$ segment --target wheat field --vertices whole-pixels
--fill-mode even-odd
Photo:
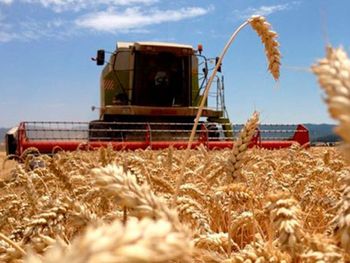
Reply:
[[[161,151],[141,150],[134,152],[116,152],[109,148],[90,152],[61,152],[51,157],[43,155],[36,156],[28,154],[24,163],[18,163],[2,181],[0,204],[1,222],[0,260],[7,262],[308,262],[345,262],[350,260],[348,247],[343,248],[340,244],[342,237],[337,236],[337,218],[339,214],[339,205],[344,197],[342,191],[343,179],[349,176],[350,170],[337,148],[317,148],[303,149],[296,145],[289,149],[272,151],[260,149],[248,149],[242,160],[239,176],[228,184],[225,178],[231,173],[225,164],[232,154],[232,150],[207,151],[204,147],[190,152],[190,159],[186,161],[186,172],[174,207],[172,201],[175,192],[175,183],[183,162],[183,151],[170,149]]]

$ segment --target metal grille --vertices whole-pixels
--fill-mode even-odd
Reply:
[[[77,141],[100,140],[105,141],[109,140],[114,141],[144,141],[147,135],[151,141],[152,140],[156,141],[167,140],[183,141],[189,138],[193,124],[191,123],[151,123],[129,122],[99,122],[92,125],[88,122],[24,122],[24,129],[26,138],[32,141]],[[215,123],[206,123],[203,131],[203,125],[199,125],[196,132],[196,140],[204,133],[206,134],[209,140],[213,140],[224,139],[223,131],[217,130],[213,130],[209,128],[211,124],[216,127]]]
[[[309,131],[303,130],[296,130],[297,126],[296,124],[261,124],[259,127],[260,136],[262,141],[268,140],[275,141],[288,140],[292,138],[295,134],[296,133],[305,133]],[[233,126],[233,130],[235,135],[238,136],[240,132],[244,125],[242,124],[238,124]]]
[[[26,122],[25,127],[26,137],[30,140],[78,140],[84,141],[89,139],[89,131],[88,133],[89,126],[89,122]]]
[[[92,125],[88,122],[25,122],[24,127],[26,138],[33,141],[87,141],[91,140],[114,141],[144,141],[147,135],[150,140],[157,141],[167,140],[182,141],[188,140],[193,124],[191,123],[151,123],[129,122],[99,122]],[[208,137],[208,140],[233,140],[237,138],[244,124],[237,124],[233,126],[229,123],[217,124],[219,123],[205,123],[205,128],[200,124],[197,129],[195,138],[197,139],[204,134]],[[268,125],[262,124],[259,129],[261,140],[290,140],[296,132],[308,132],[306,131],[296,131],[296,125]],[[232,127],[232,130],[224,130],[223,127]]]

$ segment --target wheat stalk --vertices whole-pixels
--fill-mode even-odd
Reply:
[[[26,253],[20,245],[10,239],[2,233],[0,233],[0,240],[2,240],[9,244],[10,245],[18,251],[22,256],[26,255]]]
[[[266,22],[264,17],[252,17],[240,25],[233,33],[226,44],[221,53],[215,68],[214,68],[205,88],[202,97],[191,132],[187,147],[185,152],[183,166],[182,164],[181,170],[176,182],[175,194],[173,200],[173,206],[175,206],[180,187],[182,183],[185,171],[186,161],[188,159],[197,128],[203,110],[208,97],[210,88],[215,77],[226,53],[231,45],[238,34],[243,28],[249,24],[256,28],[257,32],[262,38],[265,48],[269,62],[269,69],[276,81],[279,77],[280,55],[278,48],[279,44],[275,39],[277,35],[276,33],[270,30],[270,25]],[[261,25],[261,20],[263,22]]]

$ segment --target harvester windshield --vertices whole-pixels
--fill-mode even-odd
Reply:
[[[179,56],[175,54],[167,52],[155,53],[135,52],[134,93],[133,92],[132,103],[134,105],[149,106],[189,106],[191,100],[190,96],[191,84],[189,73],[190,73],[190,56]]]

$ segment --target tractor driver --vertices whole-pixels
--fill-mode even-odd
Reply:
[[[169,82],[169,78],[167,72],[162,70],[159,70],[154,73],[152,80],[152,100],[154,105],[157,106],[166,106],[165,98],[168,90]]]
[[[154,105],[161,106],[172,106],[174,98],[173,80],[173,76],[171,68],[173,57],[165,53],[161,54],[157,58],[155,62],[155,70],[152,75],[152,101]],[[149,63],[152,65],[153,60]]]
[[[159,71],[155,74],[154,81],[154,85],[157,87],[168,87],[169,85],[169,76],[167,72],[165,71]]]

